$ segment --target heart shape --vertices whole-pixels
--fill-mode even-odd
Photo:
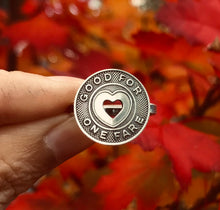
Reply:
[[[119,100],[113,101],[105,100],[103,104],[103,107],[106,112],[109,116],[113,118],[117,116],[122,109],[123,105],[121,101]]]
[[[93,110],[98,119],[107,125],[111,127],[116,127],[126,119],[129,114],[131,110],[131,100],[129,96],[123,91],[117,91],[113,92],[113,93],[107,90],[105,90],[99,93],[95,96],[92,104]],[[105,110],[105,109],[103,105],[106,100],[113,102],[118,100],[121,101],[122,105],[122,107],[120,111],[116,116],[112,118]]]

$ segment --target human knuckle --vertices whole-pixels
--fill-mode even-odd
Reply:
[[[8,163],[3,160],[0,160],[0,204],[2,204],[2,205],[9,202],[16,197],[17,193],[15,188],[14,185],[13,180],[15,176],[15,174],[12,168]]]
[[[14,88],[15,88],[14,82],[7,76],[6,75],[5,77],[3,72],[2,74],[0,69],[0,111],[0,119],[6,119],[9,117],[11,117],[11,111],[9,110],[13,110],[14,103],[16,98],[17,97],[15,92],[16,92]]]
[[[5,105],[2,101],[0,103],[0,125],[4,124],[5,123],[9,122],[10,119],[13,119],[13,112],[10,112],[9,110],[9,106]],[[1,100],[1,96],[0,99]]]
[[[0,83],[1,81],[0,88],[0,107],[2,111],[2,108],[7,107],[7,104],[8,106],[10,101],[11,95],[11,93],[9,84],[11,84],[9,80],[8,82],[8,77],[2,76],[1,70],[0,72]]]

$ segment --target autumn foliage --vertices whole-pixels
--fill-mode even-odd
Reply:
[[[158,114],[151,117],[147,126],[140,136],[131,143],[121,146],[105,146],[96,144],[61,165],[43,178],[25,194],[21,195],[9,206],[7,210],[50,210],[68,210],[72,209],[87,210],[114,210],[131,209],[144,210],[181,209],[188,210],[207,209],[220,209],[220,75],[220,0],[149,0],[143,1],[123,0],[25,0],[23,1],[14,1],[9,9],[2,6],[0,13],[0,67],[9,71],[17,70],[45,75],[66,75],[84,78],[99,70],[107,68],[119,68],[127,71],[139,78],[148,91],[152,100],[158,107]]]

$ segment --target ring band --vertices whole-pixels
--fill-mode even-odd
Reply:
[[[151,103],[150,104],[150,115],[155,115],[157,112],[157,106],[155,104]]]

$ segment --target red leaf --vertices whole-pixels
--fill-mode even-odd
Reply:
[[[216,75],[210,63],[210,54],[206,51],[204,51],[204,47],[200,45],[194,46],[190,45],[185,39],[181,38],[176,38],[170,35],[164,33],[160,33],[140,31],[133,36],[135,46],[140,50],[144,59],[148,59],[152,62],[153,60],[154,68],[158,69],[165,77],[178,79],[174,76],[182,77],[187,76],[186,72],[191,75],[195,72],[203,77],[207,81],[209,76],[214,76]]]
[[[66,179],[72,177],[82,178],[82,177],[86,171],[90,170],[95,168],[92,157],[90,157],[87,150],[85,151],[84,151],[72,158],[68,160],[62,164],[58,167],[63,178]]]
[[[40,1],[36,0],[26,0],[23,5],[21,9],[23,14],[30,15],[34,14],[39,8],[40,4]]]
[[[171,107],[169,108],[159,103],[154,103],[158,105],[157,115],[150,117],[149,122],[147,126],[140,136],[135,139],[133,143],[137,143],[145,150],[152,150],[158,147],[162,147],[166,149],[171,159],[177,179],[178,179],[182,187],[185,188],[190,184],[191,178],[191,174],[192,168],[203,172],[220,171],[220,145],[216,141],[216,136],[206,134],[189,128],[179,123],[171,123],[170,120],[174,113],[171,111]]]
[[[82,178],[85,174],[87,171],[97,169],[96,162],[98,160],[108,158],[106,157],[112,153],[112,147],[107,146],[105,145],[95,144],[88,149],[82,152],[61,164],[58,168],[64,180],[69,179],[72,177],[74,177],[78,179],[82,179]]]
[[[215,71],[217,77],[218,76],[220,79],[220,54],[218,53],[212,52],[210,56],[210,61]]]
[[[163,145],[169,153],[172,160],[177,177],[183,187],[187,187],[190,182],[191,178],[191,170],[194,169],[204,172],[220,171],[220,145],[215,141],[216,139],[215,137],[196,131],[177,123],[172,124],[168,124],[163,126]]]
[[[5,11],[1,9],[0,10],[0,21],[5,21],[7,19],[7,15]]]
[[[77,77],[85,79],[89,76],[97,71],[104,69],[110,68],[112,67],[111,62],[111,60],[109,56],[102,52],[96,51],[91,51],[84,54],[79,53],[75,53],[75,57],[73,59],[72,57],[73,66],[74,67],[67,71],[66,72],[48,68],[47,70],[51,73],[56,75],[71,76]]]
[[[38,50],[45,50],[51,47],[57,46],[58,47],[63,47],[67,44],[68,38],[68,32],[67,28],[61,25],[59,25],[55,22],[50,19],[45,15],[41,14],[31,19],[16,23],[11,25],[5,29],[4,34],[7,38],[8,37],[12,44],[14,46],[20,42],[23,41],[27,42]]]
[[[141,136],[134,141],[141,145],[143,149],[149,150],[153,149],[158,146],[162,146],[166,149],[170,156],[174,167],[175,173],[182,187],[185,188],[190,184],[191,178],[191,174],[192,168],[203,172],[220,171],[220,145],[215,141],[216,137],[196,131],[178,123],[174,123],[172,124],[159,125],[155,126],[149,125],[145,130]]]
[[[162,145],[162,137],[161,139],[162,133],[162,129],[161,125],[163,121],[166,121],[172,117],[174,113],[173,110],[168,108],[169,107],[161,106],[160,104],[156,103],[154,104],[157,104],[157,114],[149,118],[149,120],[147,126],[144,130],[137,138],[133,140],[133,143],[136,143],[140,145],[144,150],[151,151],[158,147]]]
[[[163,203],[164,196],[166,193],[166,201],[164,202],[169,202],[167,198],[175,199],[176,189],[173,178],[172,173],[170,169],[166,164],[164,160],[164,152],[160,150],[156,150],[153,152],[144,152],[140,147],[136,146],[132,146],[129,153],[116,159],[110,166],[112,173],[108,175],[102,177],[99,181],[94,190],[102,195],[104,199],[104,209],[106,210],[110,209],[119,210],[124,209],[128,206],[131,201],[135,200],[137,203],[138,209],[145,209],[152,210],[161,203]],[[169,191],[166,190],[169,185]]]
[[[108,158],[108,156],[110,156],[113,151],[113,147],[109,147],[108,145],[97,144],[99,143],[96,144],[96,143],[88,149],[90,153],[94,155],[99,158],[104,159]]]
[[[6,69],[7,67],[7,58],[9,50],[10,49],[6,46],[2,47],[4,46],[1,46],[0,55],[0,59],[1,57],[0,62],[0,69]]]
[[[3,30],[4,30],[7,18],[7,15],[5,11],[0,9],[0,37]]]
[[[88,8],[88,0],[84,1],[74,0],[61,0],[57,1],[43,1],[44,3],[44,11],[47,15],[55,20],[58,24],[67,26],[71,29],[74,29],[74,33],[70,34],[77,37],[82,37],[80,36],[85,35],[85,31],[82,24],[82,20],[86,20],[88,13],[89,15]]]
[[[156,62],[159,63],[164,59],[182,64],[186,64],[189,66],[194,66],[202,72],[205,71],[207,75],[212,70],[208,61],[208,56],[204,50],[202,46],[193,46],[188,43],[185,39],[181,38],[176,38],[170,35],[163,33],[148,32],[140,31],[132,36],[135,42],[135,46],[139,48],[145,57],[155,57],[157,58]],[[166,63],[162,61],[161,66],[163,67]]]
[[[135,39],[135,44],[137,47],[150,55],[155,55],[160,56],[165,54],[172,49],[173,45],[175,44],[175,40],[172,36],[165,34],[161,33],[149,32],[139,31],[139,32],[133,35],[134,41]]]
[[[79,77],[84,79],[86,78],[97,71],[104,69],[111,68],[111,64],[110,59],[108,56],[103,53],[96,51],[92,51],[85,55],[81,55],[76,62],[76,66],[75,64],[73,71],[72,69],[72,75],[76,77]]]
[[[179,0],[176,2],[167,2],[161,9],[158,13],[157,18],[160,22],[166,24],[171,30],[177,34],[185,37],[193,43],[202,43],[206,45],[214,41],[215,38],[220,36],[220,32],[219,28],[220,22],[219,16],[220,10],[220,3],[218,0],[214,0],[210,1],[204,0],[197,1],[193,0]]]
[[[64,193],[60,184],[56,179],[52,178],[48,178],[38,187],[36,192],[34,193],[27,193],[19,196],[16,200],[11,203],[7,209],[8,210],[46,210],[44,209],[51,210],[61,210],[59,209],[66,210],[70,210],[69,200],[68,196]]]

